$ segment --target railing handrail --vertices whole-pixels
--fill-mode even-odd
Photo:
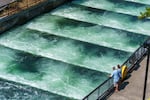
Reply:
[[[144,44],[147,40],[137,49],[136,50],[136,51],[132,53],[132,54],[121,66],[121,67],[127,63],[132,57],[133,55],[134,57],[134,55],[139,49],[143,47]],[[129,66],[128,65],[128,67],[129,67]],[[129,70],[128,69],[128,71],[129,71]]]
[[[110,77],[102,83],[92,91],[86,96],[82,99],[84,100],[97,90],[98,88],[102,86],[112,78],[113,77]]]
[[[108,82],[108,81],[112,79],[112,77],[110,77],[102,83],[92,91],[86,96],[81,100],[88,100],[88,97],[92,94],[98,89]],[[127,63],[138,51],[139,50],[144,47],[144,43],[149,40],[150,40],[150,38],[149,38],[137,49],[136,50],[133,54],[132,52],[132,54],[121,66],[121,67]],[[136,61],[135,61],[133,65],[132,64],[132,68],[134,64],[138,62],[137,61],[138,61],[143,57],[146,52],[146,50],[141,57]],[[101,94],[102,95],[104,95],[104,93],[109,90],[112,86],[110,86],[105,92]],[[99,98],[101,96],[96,97]],[[129,67],[129,66],[128,65],[128,67]],[[130,67],[131,67],[131,66],[130,65]],[[129,70],[128,71],[129,73]],[[113,85],[113,84],[112,83],[112,85]]]

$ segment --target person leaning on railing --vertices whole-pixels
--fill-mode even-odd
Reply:
[[[118,87],[119,87],[120,76],[117,69],[115,67],[111,68],[113,69],[113,71],[111,75],[109,76],[112,77],[113,77],[113,81],[115,90],[115,92],[118,92],[119,91]]]

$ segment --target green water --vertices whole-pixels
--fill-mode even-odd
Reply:
[[[65,5],[53,11],[52,14],[55,15],[61,16],[69,18],[86,22],[94,23],[94,24],[106,26],[119,29],[125,30],[130,32],[134,32],[140,34],[149,35],[149,26],[150,20],[138,20],[138,18],[133,16],[130,16],[125,14],[121,14],[113,12],[102,10],[97,10],[80,6],[76,5],[72,5],[68,4],[69,5]]]
[[[37,30],[35,31],[45,32],[50,34],[64,37],[82,41],[87,42],[98,45],[103,46],[104,46],[116,49],[121,50],[128,52],[134,52],[143,41],[142,38],[146,38],[148,36],[141,35],[120,30],[101,26],[93,24],[86,23],[72,20],[70,19],[66,19],[61,17],[55,16],[49,15],[51,14],[47,14],[44,16],[40,17],[34,21],[27,25],[27,28],[31,30]],[[109,36],[109,37],[107,36],[108,34]],[[135,38],[136,36],[136,40]]]
[[[122,62],[125,61],[126,58],[130,56],[130,53],[112,49],[110,48],[103,47],[91,45],[91,44],[73,40],[56,36],[51,36],[53,35],[46,34],[36,31],[25,29],[25,27],[20,28],[10,32],[8,32],[7,36],[6,34],[1,36],[0,39],[0,44],[12,48],[26,52],[33,53],[31,54],[38,55],[44,57],[61,61],[66,63],[75,65],[90,69],[106,72],[111,72],[111,69],[112,65],[117,65],[117,64]],[[22,32],[18,32],[21,28]],[[113,62],[112,60],[113,58]]]
[[[10,81],[4,79],[0,79],[0,84],[1,88],[0,89],[1,89],[0,94],[0,100],[76,100],[74,99],[62,96],[52,93],[51,93],[47,91],[39,90],[41,89],[30,87],[32,86],[25,85],[18,83]]]
[[[116,2],[117,0],[113,1],[103,0],[74,0],[72,3],[64,5],[46,14],[40,16],[25,24],[26,25],[19,26],[4,33],[0,37],[0,76],[1,78],[35,87],[44,90],[48,91],[50,94],[47,100],[50,98],[53,100],[66,100],[81,99],[93,90],[100,84],[105,81],[108,77],[108,73],[111,73],[113,66],[124,63],[133,52],[150,36],[149,30],[150,24],[149,19],[143,20],[138,20],[136,16],[141,11],[147,6],[146,3],[150,1],[145,1],[133,0],[129,2],[125,1]],[[14,86],[18,88],[19,87],[16,83]],[[31,97],[28,93],[26,97]],[[39,93],[35,92],[35,96]],[[24,91],[21,91],[23,96]],[[16,100],[20,100],[18,97]],[[16,92],[16,97],[18,94]],[[38,98],[41,100],[43,98]],[[138,2],[140,3],[133,3]]]
[[[73,3],[89,7],[100,9],[109,10],[107,11],[112,11],[120,13],[128,14],[138,16],[140,15],[140,12],[142,12],[146,9],[144,8],[150,6],[148,5],[138,3],[128,2],[127,2],[124,0],[74,0]],[[141,1],[143,0],[138,0]],[[150,4],[150,1],[149,2]]]
[[[0,77],[5,78],[9,80],[15,81],[33,86],[41,89],[50,91],[50,92],[69,97],[73,98],[80,99],[84,96],[95,87],[97,86],[105,80],[107,74],[102,72],[94,71],[79,67],[66,64],[56,61],[52,60],[42,57],[34,55],[20,51],[0,46],[0,53],[1,51],[0,58],[1,56],[0,65]]]
[[[150,6],[150,0],[124,0],[127,1],[135,3],[144,4],[149,4]]]

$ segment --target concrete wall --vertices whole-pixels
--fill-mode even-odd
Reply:
[[[15,26],[23,24],[28,21],[37,16],[43,13],[48,12],[53,9],[66,2],[72,1],[70,0],[48,0],[35,6],[31,7],[16,14],[2,18],[1,20],[0,18],[0,33],[4,33],[2,32],[6,31],[11,28]]]

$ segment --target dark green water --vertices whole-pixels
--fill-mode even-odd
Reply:
[[[66,100],[81,99],[97,87],[101,83],[105,81],[108,77],[108,74],[111,73],[113,66],[124,63],[133,52],[150,36],[149,30],[150,24],[149,19],[143,20],[137,20],[137,14],[147,6],[143,3],[135,3],[127,1],[122,1],[118,2],[106,0],[74,0],[72,3],[64,5],[46,14],[40,16],[36,18],[24,25],[19,26],[4,33],[0,35],[0,77],[4,79],[10,80],[9,82],[2,80],[0,83],[4,92],[0,92],[0,99],[7,100],[7,99],[24,100],[30,99],[31,100]],[[17,84],[18,83],[26,84],[26,86]],[[133,9],[137,9],[134,13]],[[31,87],[29,86],[36,87],[36,89]],[[12,81],[17,82],[17,83],[10,82]],[[8,93],[8,88],[10,90]]]

